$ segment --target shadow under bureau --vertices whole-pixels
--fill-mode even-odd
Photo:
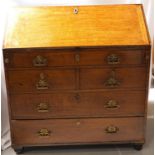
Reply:
[[[8,19],[3,48],[4,62],[7,88],[10,116],[10,121],[12,145],[17,152],[24,147],[33,146],[74,145],[85,144],[122,144],[129,143],[134,144],[135,149],[141,149],[145,139],[145,133],[147,110],[147,102],[150,58],[150,43],[143,12],[142,5],[111,5],[106,6],[87,6],[43,7],[31,7],[13,8],[10,12]]]

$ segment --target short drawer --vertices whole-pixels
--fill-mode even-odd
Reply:
[[[144,67],[133,67],[135,68],[130,67],[126,68],[96,68],[84,69],[80,69],[80,89],[109,89],[114,88],[112,89],[121,88],[145,88],[147,79],[146,78],[146,68]]]
[[[144,118],[142,117],[133,117],[129,118],[109,118],[101,119],[103,118],[93,119],[64,119],[42,120],[24,120],[26,121],[20,120],[13,120],[11,121],[12,127],[12,141],[13,145],[42,145],[61,144],[92,143],[125,142],[125,141],[130,142],[134,141],[143,140],[144,138]]]
[[[104,91],[102,92],[90,92],[68,93],[62,93],[40,94],[26,94],[10,95],[11,113],[13,119],[41,119],[46,118],[44,119],[51,118],[66,118],[95,117],[109,117],[132,116],[144,116],[145,98],[145,92],[141,91]]]
[[[45,92],[53,90],[61,89],[65,90],[66,89],[75,89],[75,75],[76,77],[75,70],[73,69],[53,69],[49,70],[23,70],[25,71],[20,70],[12,71],[13,70],[8,71],[7,77],[8,81],[8,87],[10,88],[10,92],[12,93],[19,92]]]
[[[106,65],[110,66],[125,65],[144,65],[146,62],[145,55],[145,51],[143,50],[126,50],[128,49],[120,50],[105,49],[99,48],[86,49],[88,48],[84,49],[80,49],[79,56],[79,64],[82,65]]]
[[[75,65],[75,54],[73,50],[74,49],[28,49],[24,50],[20,49],[16,49],[8,52],[4,52],[4,58],[5,64],[7,68],[42,68],[56,66],[62,66]]]

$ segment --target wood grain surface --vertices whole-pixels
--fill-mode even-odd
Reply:
[[[149,45],[150,43],[148,36],[147,31],[144,20],[143,13],[141,5],[117,5],[113,6],[110,5],[106,6],[78,6],[44,7],[37,7],[33,8],[29,7],[15,8],[10,11],[4,43],[4,48],[44,47],[51,47],[90,46],[97,46],[130,45]],[[75,8],[79,9],[77,14],[73,13]]]
[[[89,118],[98,117],[117,117],[140,116],[144,116],[145,91],[124,91],[112,90],[114,91],[109,90],[111,91],[91,92],[82,92],[60,93],[40,94],[16,94],[10,96],[11,114],[13,119],[39,119],[60,118],[80,118],[85,117]],[[41,104],[47,105],[48,110],[44,111],[39,111],[38,108]],[[116,102],[116,106],[112,108],[108,108],[107,105],[112,100]]]
[[[97,65],[101,66],[101,65],[110,67],[114,66],[137,65],[141,66],[146,64],[146,54],[145,50],[139,49],[120,49],[114,48],[116,49],[92,48],[81,48],[75,49],[77,48],[73,48],[71,49],[21,49],[5,50],[4,55],[4,60],[9,59],[8,63],[5,63],[5,65],[6,69],[27,68],[32,68],[36,69],[40,68],[57,67],[82,66],[93,66]],[[43,58],[47,60],[46,65],[44,66],[34,66],[33,62],[37,56],[41,56]],[[115,55],[119,60],[118,64],[109,64],[108,61],[108,57],[112,55]],[[79,60],[77,61],[75,56],[79,56]]]
[[[46,144],[47,145],[68,143],[72,144],[77,143],[91,143],[118,142],[143,140],[144,138],[144,127],[143,129],[144,118],[142,117],[136,117],[132,118],[110,118],[102,119],[104,118],[94,119],[64,119],[42,120],[12,120],[11,123],[13,128],[12,132],[13,144],[26,146],[27,145],[42,145]],[[115,133],[106,133],[106,128],[110,126],[118,127],[118,131]],[[38,132],[42,129],[46,129],[50,132],[49,136],[40,136]]]
[[[8,98],[10,114],[10,123],[12,142],[14,148],[19,147],[45,145],[59,145],[117,143],[138,143],[141,145],[144,143],[145,137],[147,110],[147,100],[149,85],[150,43],[142,5],[108,5],[104,6],[71,6],[37,7],[17,7],[10,10],[6,31],[4,39],[3,50]],[[116,132],[108,133],[106,129],[112,126],[109,130],[116,129]],[[107,108],[107,105],[113,106],[113,108]],[[45,131],[45,136],[43,136],[41,131]]]

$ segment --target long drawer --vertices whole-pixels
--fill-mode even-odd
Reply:
[[[12,133],[13,145],[46,145],[51,144],[49,145],[60,144],[72,144],[81,143],[79,144],[86,143],[93,143],[116,142],[121,142],[126,141],[130,142],[138,140],[143,140],[144,138],[144,126],[143,128],[144,118],[142,117],[137,117],[133,118],[108,118],[104,119],[100,118],[101,119],[64,119],[42,120],[24,120],[26,121],[13,120],[11,121],[12,127]]]
[[[65,90],[70,89],[68,90],[81,89],[104,89],[119,88],[117,89],[126,88],[137,88],[144,89],[146,85],[146,68],[142,67],[137,67],[133,68],[127,67],[129,68],[114,68],[116,69],[110,68],[87,68],[78,70],[74,69],[56,69],[46,70],[23,70],[25,71],[20,70],[12,71],[13,70],[8,71],[7,77],[8,79],[8,84],[11,93],[26,92],[44,92],[56,90]]]
[[[62,93],[40,94],[26,94],[10,95],[11,114],[13,119],[33,119],[54,118],[70,118],[93,117],[101,117],[136,116],[144,116],[145,96],[145,91],[112,91],[94,92],[89,92],[67,93]]]
[[[4,56],[5,62],[7,68],[35,68],[46,67],[63,66],[84,65],[104,65],[111,66],[116,65],[114,66],[121,65],[143,65],[146,63],[145,56],[145,51],[143,50],[131,50],[133,49],[127,50],[128,49],[122,50],[124,49],[117,50],[97,48],[83,48],[79,49],[33,49],[29,50],[19,49],[13,50],[10,53],[4,52]]]

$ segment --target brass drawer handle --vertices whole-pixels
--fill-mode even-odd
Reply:
[[[119,64],[120,63],[120,59],[116,54],[112,54],[108,56],[107,59],[108,64]]]
[[[49,105],[46,103],[40,103],[37,107],[37,111],[42,113],[49,112]]]
[[[110,77],[106,80],[105,85],[105,86],[110,87],[116,87],[120,85],[120,83],[116,78],[115,71],[112,71]]]
[[[41,90],[48,89],[49,88],[48,85],[47,81],[46,81],[44,73],[40,73],[40,78],[36,85],[36,89]]]
[[[112,78],[111,77],[106,81],[105,85],[108,87],[115,87],[119,86],[120,82],[118,81],[116,80],[118,79]]]
[[[104,107],[108,109],[115,109],[120,107],[120,105],[114,100],[109,100],[105,105]]]
[[[35,57],[33,61],[33,65],[36,67],[48,66],[47,65],[47,59],[39,55]]]
[[[39,132],[38,130],[38,135],[42,137],[45,137],[50,136],[51,132],[51,131],[45,128],[42,129],[41,128]]]
[[[112,126],[108,126],[105,130],[106,133],[111,133],[109,134],[117,133],[119,130],[119,128],[115,126],[111,125]]]

